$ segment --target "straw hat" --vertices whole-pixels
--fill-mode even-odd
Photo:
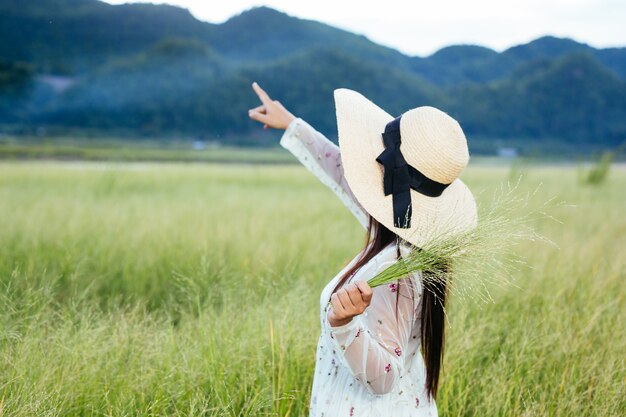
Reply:
[[[354,195],[365,210],[378,221],[394,232],[401,238],[419,247],[440,236],[470,230],[477,225],[477,212],[475,200],[470,190],[458,177],[468,164],[469,156],[466,138],[458,122],[441,110],[428,106],[413,108],[394,118],[360,93],[346,88],[334,90],[339,144],[345,177]]]

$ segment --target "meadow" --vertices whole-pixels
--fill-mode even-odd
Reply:
[[[118,138],[96,138],[82,139],[57,137],[53,139],[0,137],[0,160],[46,160],[136,162],[200,162],[272,164],[277,163],[294,163],[292,156],[280,150],[279,146],[269,147],[243,147],[225,146],[208,143],[202,143],[200,149],[193,149],[192,141],[172,140],[168,141],[142,140],[131,141]]]
[[[319,328],[319,294],[324,285],[360,249],[365,233],[335,196],[299,165],[54,162],[4,161],[0,163],[0,416],[307,416]],[[518,191],[531,192],[526,209],[541,208],[550,197],[567,204],[545,206],[547,217],[537,219],[532,226],[556,245],[527,240],[518,249],[528,263],[514,273],[515,285],[491,289],[492,303],[466,297],[452,297],[448,310],[450,323],[441,390],[437,402],[440,416],[623,416],[626,412],[626,191],[626,169],[615,166],[605,183],[592,186],[578,183],[576,166],[516,166],[514,175],[523,174]],[[481,204],[488,204],[493,190],[513,177],[510,167],[473,164],[463,175]]]

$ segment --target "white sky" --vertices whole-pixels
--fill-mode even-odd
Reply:
[[[527,42],[540,36],[548,34],[563,37],[569,37],[596,47],[626,46],[626,0],[399,0],[316,0],[312,1],[276,0],[225,0],[158,0],[153,3],[166,3],[188,8],[197,19],[219,24],[230,17],[254,6],[265,5],[301,18],[316,20],[366,36],[375,42],[392,47],[410,55],[429,55],[441,47],[453,44],[476,44],[486,46],[500,51],[514,45]],[[128,0],[105,0],[113,4],[128,3]]]

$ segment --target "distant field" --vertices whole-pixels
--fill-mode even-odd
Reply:
[[[364,232],[333,194],[298,165],[48,162],[2,161],[0,169],[0,416],[307,416],[319,328],[319,293],[327,281],[360,249]],[[492,166],[473,164],[463,176],[483,205],[498,185],[521,174],[520,192],[539,190],[529,198],[529,208],[540,208],[550,197],[568,204],[544,208],[561,223],[543,218],[535,224],[538,231],[558,244],[558,248],[537,241],[518,247],[529,263],[515,275],[518,287],[493,289],[494,304],[452,297],[447,351],[438,408],[441,416],[622,416],[626,410],[626,331],[626,169],[613,169],[606,183],[593,187],[578,184],[576,167],[540,166]]]
[[[118,138],[44,138],[28,137],[22,138],[0,137],[0,160],[51,160],[72,161],[76,160],[91,161],[150,162],[201,162],[279,164],[292,164],[296,162],[290,153],[279,146],[280,132],[275,132],[274,139],[268,134],[258,141],[259,147],[245,146],[224,146],[208,143],[199,149],[194,149],[192,141],[170,140],[125,140]],[[547,143],[538,148],[518,142],[510,149],[519,149],[521,153],[518,159],[523,159],[524,163],[552,163],[566,164],[595,161],[604,148],[579,148],[575,146],[558,146]],[[493,140],[479,139],[472,141],[473,146],[471,150],[473,161],[501,164],[510,164],[511,158],[502,158],[495,156],[497,149]],[[614,160],[626,161],[626,155],[623,151],[617,151]],[[248,137],[247,142],[258,143]]]
[[[207,146],[202,149],[193,149],[192,143],[143,141],[93,140],[86,139],[81,141],[72,140],[50,141],[22,141],[0,142],[0,160],[22,160],[43,159],[66,160],[108,161],[136,162],[140,161],[163,162],[211,162],[232,163],[236,162],[249,163],[293,163],[295,159],[291,155],[277,145],[273,148],[251,148],[216,146]]]

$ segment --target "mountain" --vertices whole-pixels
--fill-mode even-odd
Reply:
[[[625,109],[626,105],[626,84],[616,76],[601,65],[592,55],[583,52],[564,56],[555,61],[539,74],[528,74],[518,83],[509,83],[508,90],[509,96],[518,91],[517,107],[522,116],[517,125],[513,124],[515,118],[509,116],[509,122],[512,127],[527,132],[534,137],[549,136],[557,138],[565,131],[571,132],[567,135],[571,143],[580,144],[602,138],[608,146],[617,146],[625,139],[626,125]]]
[[[593,50],[598,59],[626,79],[626,49],[595,50],[587,45],[570,40],[547,36],[523,45],[514,46],[500,54],[490,49],[474,45],[457,45],[445,48],[428,57],[409,57],[393,49],[376,44],[365,37],[315,21],[296,18],[268,7],[258,7],[243,12],[220,24],[213,24],[197,20],[185,9],[169,5],[135,4],[110,5],[96,0],[40,0],[23,5],[13,0],[0,0],[0,57],[10,61],[25,61],[33,64],[42,71],[60,73],[75,73],[86,72],[110,60],[139,53],[162,39],[173,37],[199,40],[209,45],[226,59],[241,63],[267,62],[309,48],[329,45],[356,55],[362,59],[410,70],[436,84],[451,85],[467,82],[483,82],[504,77],[516,68],[531,60],[544,57],[556,58],[569,52]]]
[[[622,78],[626,80],[626,48],[617,48],[595,49],[586,44],[577,42],[570,39],[563,39],[550,36],[546,36],[525,44],[512,47],[502,53],[503,56],[511,56],[521,62],[527,62],[543,58],[546,59],[553,59],[561,57],[571,53],[582,52],[586,52],[592,55],[601,63],[608,68],[612,70]]]
[[[601,62],[608,68],[612,70],[623,79],[626,79],[626,48],[605,48],[607,49],[596,50],[594,54],[598,59]]]
[[[337,48],[349,50],[367,59],[377,59],[404,66],[408,65],[408,58],[395,50],[378,45],[361,36],[314,21],[296,18],[267,7],[254,8],[235,16],[221,24],[217,25],[197,20],[185,9],[169,5],[135,4],[110,5],[94,0],[47,0],[24,8],[17,6],[14,0],[0,0],[0,56],[7,60],[18,60],[30,62],[43,71],[70,73],[85,72],[109,60],[138,53],[164,38],[175,37],[203,41],[227,58],[241,62],[267,61],[299,51],[304,48],[334,44]]]
[[[38,0],[34,2],[26,2],[14,0],[4,0],[0,2],[0,11],[6,13],[16,13],[24,15],[48,15],[56,12],[60,10],[65,13],[77,12],[81,12],[95,8],[104,8],[108,4],[95,0]]]
[[[408,58],[396,50],[376,44],[364,37],[315,21],[296,18],[267,7],[258,7],[246,11],[234,16],[222,24],[216,25],[212,40],[212,44],[227,57],[240,61],[268,61],[299,52],[306,48],[321,47],[332,45],[335,49],[347,51],[365,60],[385,62],[389,64],[408,68],[409,62]]]
[[[481,46],[471,45],[455,45],[443,48],[426,58],[416,57],[411,58],[413,71],[428,80],[436,84],[445,86],[473,82],[482,83],[503,77],[514,69],[517,62],[503,57],[495,51]]]
[[[489,131],[491,135],[502,138],[521,139],[535,143],[543,140],[565,139],[569,144],[578,146],[589,143],[600,142],[612,147],[617,146],[626,139],[626,83],[605,67],[589,52],[578,52],[553,60],[543,59],[517,71],[514,76],[504,81],[493,82],[485,86],[471,86],[456,88],[451,92],[462,98],[450,107],[450,112],[458,117],[465,130],[476,133]],[[479,103],[472,106],[465,106],[464,103]]]
[[[161,57],[150,53],[119,62],[79,82],[38,120],[48,124],[81,122],[82,126],[111,128],[118,124],[140,130],[147,126],[151,129],[198,133],[209,130],[216,134],[236,133],[254,128],[255,124],[244,117],[250,107],[250,80],[258,80],[277,99],[290,104],[291,110],[305,118],[322,131],[331,132],[334,128],[334,110],[332,106],[321,107],[319,103],[332,102],[333,86],[340,85],[362,91],[369,91],[372,99],[381,101],[390,111],[399,112],[412,102],[444,105],[445,97],[437,88],[414,74],[363,61],[356,55],[338,51],[334,48],[317,47],[262,65],[241,68],[229,74],[224,73],[233,69],[229,64],[218,60],[211,54],[193,55],[189,58],[172,60],[173,64],[164,68]],[[152,88],[159,79],[159,89]],[[197,65],[197,59],[205,60],[201,65]],[[146,111],[146,106],[153,106],[151,112]]]
[[[456,45],[443,48],[426,58],[416,57],[411,58],[413,71],[434,83],[440,85],[457,85],[465,83],[483,83],[512,76],[513,72],[529,63],[543,59],[556,59],[572,53],[587,52],[591,54],[607,67],[626,80],[626,48],[595,49],[586,44],[569,39],[558,38],[551,36],[544,36],[526,44],[514,46],[500,53],[484,47],[473,45]]]
[[[242,80],[242,93],[246,94],[250,88],[248,80],[254,79],[259,81],[283,103],[293,103],[290,107],[324,132],[333,134],[336,124],[332,93],[339,86],[368,92],[368,97],[384,106],[390,113],[399,113],[407,108],[408,103],[423,104],[444,105],[446,99],[439,89],[415,74],[388,66],[382,63],[363,61],[357,53],[339,51],[332,47],[317,47],[276,61],[274,64],[260,68],[251,68],[244,70],[238,78]],[[321,107],[320,103],[329,103]]]
[[[28,133],[45,126],[56,132],[81,131],[91,134],[123,132],[136,136],[209,135],[232,144],[259,127],[247,118],[247,109],[257,104],[249,85],[254,79],[297,114],[331,137],[336,136],[332,91],[340,86],[359,90],[394,115],[423,103],[438,106],[458,118],[469,136],[520,144],[556,142],[579,146],[612,146],[626,139],[626,48],[597,49],[574,40],[547,36],[499,52],[477,45],[451,45],[425,57],[406,55],[358,35],[315,21],[297,18],[267,7],[251,8],[217,25],[197,20],[185,9],[165,5],[143,4],[110,5],[96,0],[40,0],[23,4],[14,0],[0,0],[0,130]]]
[[[543,58],[558,58],[573,52],[585,52],[593,49],[587,45],[580,43],[570,39],[563,39],[550,36],[545,36],[525,44],[514,46],[504,51],[502,55],[507,56],[519,61],[528,61]]]
[[[94,0],[47,0],[25,3],[12,0],[0,0],[0,57],[9,61],[23,61],[33,64],[39,71],[69,74],[87,72],[110,60],[135,54],[168,37],[175,37],[200,40],[209,43],[213,25],[198,21],[185,9],[166,5],[138,4],[124,4],[115,6]]]
[[[146,51],[125,59],[112,62],[82,78],[56,100],[52,101],[47,108],[36,120],[50,125],[65,124],[112,129],[121,126],[138,129],[146,124],[151,125],[156,114],[162,113],[169,115],[158,128],[164,129],[168,126],[174,127],[180,118],[180,111],[175,111],[187,97],[196,94],[199,89],[225,77],[229,70],[229,65],[217,54],[206,45],[198,41],[178,38],[169,38],[155,44]]]

